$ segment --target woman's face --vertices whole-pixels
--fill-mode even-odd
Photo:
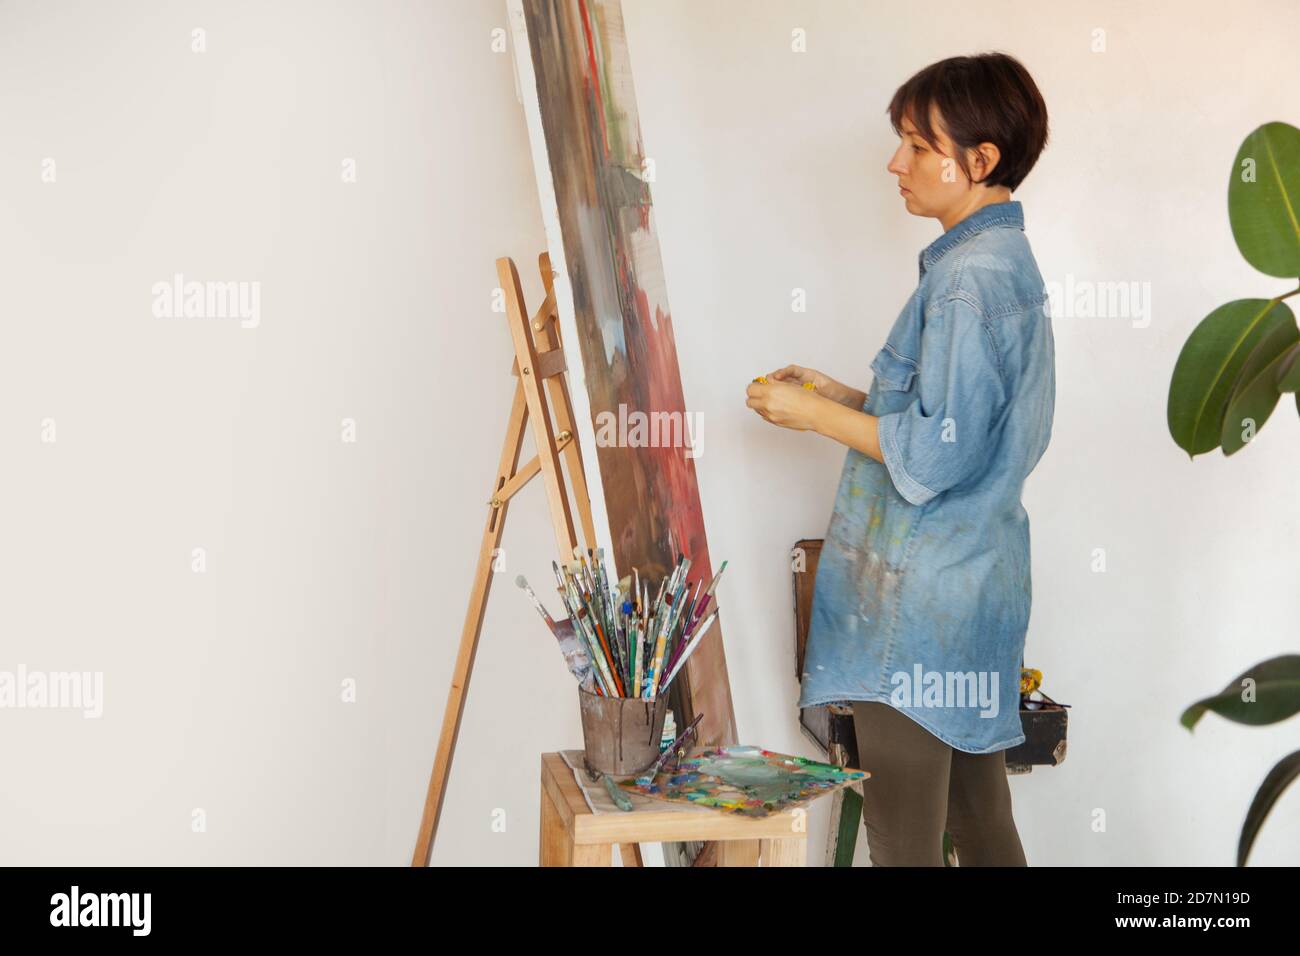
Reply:
[[[969,182],[956,161],[952,143],[948,136],[936,109],[931,112],[933,129],[938,139],[938,152],[919,134],[909,115],[902,118],[900,144],[887,167],[888,171],[896,175],[907,210],[913,215],[937,218],[946,222],[947,214],[969,200]]]

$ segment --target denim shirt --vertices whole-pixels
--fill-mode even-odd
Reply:
[[[985,206],[954,226],[919,254],[920,282],[870,366],[875,376],[861,411],[877,416],[882,463],[849,449],[817,568],[799,707],[864,699],[891,703],[950,746],[971,753],[991,753],[1024,741],[1019,714],[1019,680],[1031,601],[1029,521],[1021,502],[1022,485],[1048,446],[1054,410],[1054,341],[1044,283],[1024,233],[1022,203],[1011,201]]]

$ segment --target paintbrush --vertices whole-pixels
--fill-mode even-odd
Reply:
[[[684,629],[684,636],[688,639],[701,632],[700,628],[702,621],[708,620],[718,614],[720,610],[720,606],[715,603],[709,612],[694,621]]]
[[[679,623],[690,620],[689,616],[684,616],[687,609],[686,593],[689,587],[688,575],[692,562],[682,554],[674,574],[668,597],[668,611],[666,619],[660,632],[659,643],[655,656],[655,666],[651,685],[652,689],[657,686],[664,670],[679,651]]]
[[[681,651],[686,645],[690,639],[690,633],[695,622],[693,615],[695,604],[699,597],[699,590],[704,581],[696,581],[695,586],[695,594],[681,619],[681,626],[677,635],[677,640],[669,645],[667,661],[664,665],[664,670],[671,670],[681,655]]]
[[[633,805],[626,793],[619,789],[611,776],[605,774],[603,776],[605,787],[611,798],[619,809],[625,812],[633,811]]]
[[[673,576],[675,584],[673,593],[668,597],[671,603],[665,612],[657,638],[653,666],[651,670],[649,688],[651,692],[648,696],[655,697],[663,671],[668,638],[674,629],[685,604],[682,599],[685,586],[685,575],[691,562],[683,557]]]
[[[670,641],[668,656],[666,667],[670,669],[680,653],[689,633],[690,624],[694,619],[694,611],[703,583],[702,579],[696,583],[693,595],[690,600],[685,606],[685,610],[680,619],[680,627],[676,629],[677,633],[675,640]]]
[[[703,596],[699,596],[699,585],[697,584],[696,595],[681,627],[681,639],[666,667],[670,670],[701,619],[705,615],[704,607],[711,595],[707,590]],[[711,583],[711,588],[715,585],[722,572],[720,570]],[[722,567],[725,571],[725,560]],[[717,610],[715,601],[714,611]]]
[[[588,615],[588,622],[599,642],[607,663],[614,663],[610,653],[601,616],[601,600],[585,558],[576,548],[572,551],[577,555],[578,559],[573,570],[582,572],[577,582],[577,590]]]
[[[673,755],[684,742],[689,735],[693,734],[697,726],[704,716],[701,712],[673,743],[663,751],[657,760],[641,775],[636,778],[637,785],[643,787],[649,787],[660,769]]]
[[[582,644],[592,667],[593,677],[600,696],[617,696],[612,682],[604,671],[602,659],[599,648],[584,619],[586,615],[585,608],[570,609],[569,622]]]
[[[610,590],[608,576],[605,569],[603,548],[596,548],[595,553],[596,586],[599,599],[599,611],[612,652],[612,662],[622,681],[623,663],[623,655],[619,640],[617,615]]]
[[[617,615],[619,622],[620,643],[624,678],[628,687],[633,686],[633,679],[635,648],[634,617],[635,599],[631,592],[632,582],[631,576],[627,576],[619,582],[616,599],[617,603]]]
[[[597,613],[592,613],[589,608],[584,608],[590,619],[591,626],[595,632],[599,645],[604,657],[606,670],[613,678],[614,688],[619,696],[626,696],[625,689],[618,673],[618,667],[603,625],[600,621]]]
[[[569,670],[584,689],[597,694],[598,689],[592,675],[592,667],[590,655],[575,631],[572,619],[558,623],[551,617],[522,573],[515,578],[516,585],[526,592],[556,639]]]
[[[645,585],[640,583],[638,573],[638,590],[634,621],[635,637],[634,678],[633,687],[637,689],[641,688],[644,663],[644,638],[646,626],[646,610]]]
[[[586,644],[593,668],[606,696],[618,696],[615,683],[609,675],[599,641],[590,624],[590,615],[582,600],[574,582],[569,578],[565,578],[560,592],[569,612],[570,619]]]
[[[685,643],[675,662],[671,666],[660,686],[658,693],[662,694],[667,692],[669,686],[679,670],[683,667],[690,655],[699,644],[703,643],[703,639],[712,623],[718,614],[718,609],[711,612],[694,632],[699,635],[695,639]]]
[[[695,610],[699,597],[700,590],[703,585],[703,579],[697,582],[695,590],[685,616],[685,624],[683,628],[684,631],[695,618]]]
[[[559,635],[555,622],[549,614],[534,591],[528,583],[524,575],[520,574],[516,577],[515,582],[518,587],[526,592],[536,609],[552,632],[558,639]]]
[[[724,560],[718,573],[714,577],[704,595],[698,608],[693,610],[694,616],[699,617],[708,609],[708,605],[713,596],[716,587],[720,578],[725,571],[728,562]]]
[[[592,582],[592,573],[587,561],[588,555],[583,554],[580,549],[575,547],[574,554],[577,559],[581,569],[581,581],[582,589],[588,592],[594,591],[594,586]]]
[[[618,664],[608,638],[608,629],[602,621],[601,603],[596,582],[584,558],[579,553],[579,560],[570,566],[575,573],[582,572],[583,580],[577,590],[583,601],[588,625],[596,638],[596,644],[603,658],[602,674],[611,682],[612,692],[620,696],[627,696],[619,672]]]

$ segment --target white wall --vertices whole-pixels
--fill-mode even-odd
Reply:
[[[1,710],[0,863],[406,863],[415,834],[513,384],[504,318],[491,310],[496,256],[514,256],[532,303],[541,290],[534,264],[544,240],[510,54],[490,49],[505,5],[482,3],[11,3],[0,6],[0,315],[0,421],[7,493],[0,499],[0,669],[103,671],[104,715],[96,721],[62,710]],[[1288,283],[1255,274],[1236,253],[1226,219],[1226,179],[1240,139],[1262,121],[1295,121],[1294,5],[1250,2],[1226,15],[1213,3],[931,5],[924,16],[876,3],[624,0],[644,136],[657,168],[654,196],[688,403],[708,425],[699,471],[712,551],[731,562],[722,597],[737,719],[744,741],[814,755],[796,724],[788,547],[825,531],[843,450],[816,436],[775,430],[743,407],[749,378],[790,361],[866,386],[868,363],[916,281],[916,256],[939,226],[906,216],[885,165],[895,144],[883,111],[893,88],[940,57],[997,47],[1023,59],[1051,109],[1053,141],[1017,197],[1045,278],[1150,283],[1152,318],[1058,318],[1055,440],[1024,493],[1033,528],[1034,607],[1026,656],[1054,697],[1074,705],[1068,761],[1012,781],[1017,818],[1031,864],[1231,864],[1244,811],[1268,767],[1298,745],[1296,722],[1248,729],[1208,716],[1192,736],[1176,722],[1184,706],[1258,660],[1296,649],[1292,477],[1300,460],[1296,415],[1285,404],[1247,451],[1189,462],[1166,433],[1164,403],[1172,364],[1194,322],[1224,300],[1283,292]],[[508,518],[506,564],[490,603],[434,863],[529,864],[536,861],[538,753],[581,741],[572,683],[513,575],[546,584],[553,547],[540,484],[523,491]],[[151,286],[178,271],[197,279],[261,282],[261,324],[153,317]],[[1300,792],[1279,802],[1251,862],[1293,863],[1300,830]],[[825,841],[824,807],[813,816],[813,862]],[[808,30],[808,53],[789,52],[793,28]],[[190,52],[192,28],[207,29],[207,53]],[[808,290],[808,312],[790,312],[793,288]],[[340,441],[340,419],[356,419],[357,442]],[[343,158],[356,158],[357,183],[340,182]],[[190,571],[195,547],[207,549],[207,573]],[[339,702],[346,678],[357,680],[357,703]],[[57,182],[41,182],[43,159],[56,160]],[[57,442],[41,442],[42,420],[55,419]],[[1095,28],[1106,30],[1106,53],[1090,52]],[[194,808],[206,811],[207,832],[191,832]]]

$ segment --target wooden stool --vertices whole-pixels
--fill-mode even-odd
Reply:
[[[559,753],[544,753],[541,760],[541,814],[539,862],[541,866],[612,866],[612,845],[619,844],[624,865],[640,865],[639,842],[717,841],[719,866],[805,866],[807,833],[802,812],[790,810],[759,819],[702,807],[660,810],[641,807],[629,812],[593,814],[568,764]]]

